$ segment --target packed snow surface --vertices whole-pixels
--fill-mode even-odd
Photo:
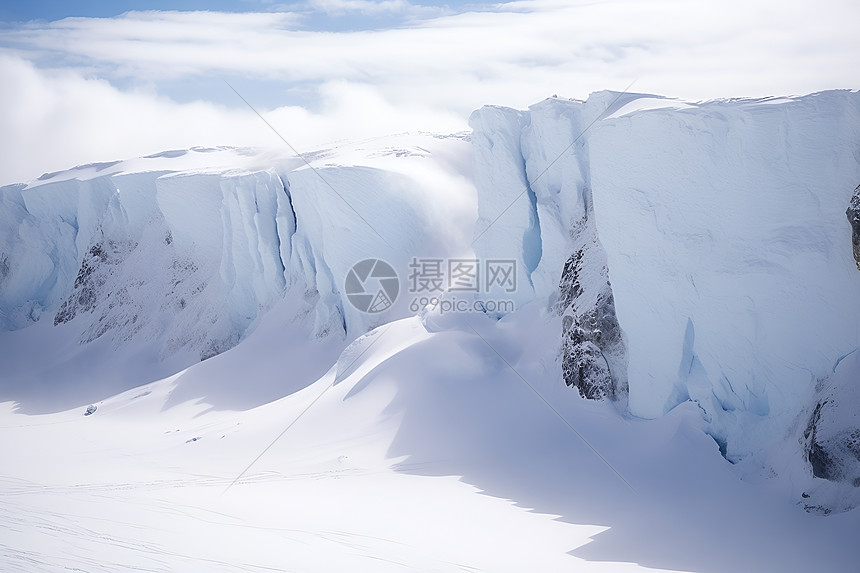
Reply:
[[[7,404],[0,415],[4,436],[0,450],[7,463],[2,473],[0,560],[4,571],[124,570],[291,571],[653,571],[851,571],[858,560],[856,512],[825,518],[796,509],[764,487],[739,481],[708,436],[695,406],[678,408],[660,420],[621,420],[611,403],[586,401],[554,380],[555,367],[535,357],[557,333],[532,321],[472,319],[458,329],[432,333],[417,317],[387,324],[356,340],[329,370],[312,383],[303,385],[278,352],[279,336],[293,309],[276,307],[241,345],[186,371],[98,402],[94,414],[85,417],[85,405],[47,415],[22,415]],[[246,408],[249,396],[285,393],[285,397]],[[574,428],[555,415],[519,376],[526,378]],[[524,345],[516,334],[526,327],[533,335]],[[583,438],[613,466],[598,458]]]

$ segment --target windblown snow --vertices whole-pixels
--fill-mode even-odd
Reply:
[[[9,461],[0,473],[1,568],[11,571],[99,570],[489,570],[854,571],[860,557],[855,541],[860,500],[860,305],[855,220],[860,167],[860,92],[834,91],[796,97],[693,103],[644,94],[598,92],[584,101],[550,98],[524,111],[489,105],[471,115],[472,134],[407,134],[331,147],[298,158],[271,151],[221,147],[171,151],[133,160],[91,164],[0,189],[0,456]],[[415,258],[513,261],[517,271],[516,290],[486,293],[515,301],[514,311],[445,312],[443,303],[417,309],[407,287]],[[400,277],[401,295],[385,313],[367,314],[351,304],[344,287],[351,266],[369,257],[387,261]]]

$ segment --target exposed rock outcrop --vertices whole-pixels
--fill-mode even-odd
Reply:
[[[99,299],[99,294],[111,273],[110,267],[114,266],[122,262],[127,254],[138,245],[133,241],[121,242],[104,239],[92,245],[83,260],[73,286],[73,291],[60,307],[54,318],[54,326],[68,322],[80,314],[92,311],[95,307]]]
[[[807,511],[824,514],[848,510],[860,505],[860,387],[856,384],[860,373],[860,348],[837,360],[831,375],[817,383],[817,399],[800,438],[807,470],[813,476],[806,488],[807,495],[802,503]]]
[[[821,409],[829,402],[825,401],[817,404],[806,428],[804,432],[804,437],[807,441],[806,448],[806,457],[811,467],[814,476],[818,478],[832,480],[838,479],[840,473],[834,459],[829,453],[820,439],[819,435],[819,426],[821,422]]]
[[[860,270],[860,185],[855,189],[850,201],[846,214],[851,225],[852,229],[852,244],[854,257],[858,270]]]
[[[587,214],[574,229],[573,238],[582,246],[566,261],[559,284],[559,297],[556,303],[556,311],[563,316],[562,325],[562,374],[566,385],[577,388],[584,398],[598,400],[608,398],[613,400],[623,397],[627,392],[626,369],[626,352],[621,329],[616,316],[613,296],[603,253]]]

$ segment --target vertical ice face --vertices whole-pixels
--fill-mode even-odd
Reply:
[[[105,177],[83,181],[73,180],[28,187],[21,185],[8,186],[0,189],[0,238],[3,251],[0,255],[4,271],[0,293],[0,329],[9,330],[21,328],[37,320],[44,310],[53,310],[75,281],[79,267],[100,227],[116,190],[113,182]]]
[[[364,314],[348,303],[343,294],[343,285],[350,268],[364,259],[373,258],[387,260],[390,264],[403,263],[403,256],[414,244],[421,226],[417,213],[410,209],[402,194],[392,193],[393,189],[404,189],[413,184],[408,178],[376,169],[357,166],[331,166],[314,171],[308,168],[296,170],[289,175],[292,203],[297,215],[297,230],[292,242],[294,254],[290,271],[307,285],[309,299],[315,301],[315,332],[319,337],[334,334],[341,336],[362,334],[382,317]]]
[[[551,98],[529,108],[529,121],[522,133],[522,145],[528,179],[534,192],[542,246],[540,263],[531,275],[537,295],[550,301],[558,297],[554,304],[555,311],[563,316],[562,327],[561,364],[563,377],[567,386],[575,386],[583,397],[624,399],[627,392],[626,350],[622,332],[617,320],[605,253],[596,230],[591,186],[587,132],[594,122],[622,103],[618,95],[604,92],[583,102]]]
[[[354,337],[381,323],[408,314],[409,302],[404,295],[386,314],[367,314],[349,304],[342,290],[350,267],[365,259],[383,259],[394,267],[404,282],[410,257],[441,257],[462,240],[450,232],[468,209],[461,204],[471,188],[457,167],[461,155],[469,156],[469,146],[461,138],[426,135],[401,137],[337,154],[324,152],[327,163],[312,169],[291,158],[264,159],[247,150],[189,150],[101,166],[86,166],[45,176],[43,181],[0,189],[0,329],[27,327],[48,311],[57,325],[73,322],[83,344],[109,334],[114,343],[154,341],[163,358],[180,352],[206,359],[235,345],[262,314],[287,293],[303,300],[296,306],[311,316],[316,336]],[[200,161],[217,152],[223,156],[202,167]],[[393,143],[405,143],[411,148],[387,147]],[[444,159],[437,161],[432,150],[438,150]],[[446,197],[457,205],[444,205]]]
[[[587,128],[615,101],[601,94],[587,102],[550,98],[522,112],[496,107],[486,107],[472,114],[473,140],[477,160],[476,179],[479,201],[479,217],[474,248],[478,257],[515,259],[522,277],[518,291],[519,303],[537,298],[563,317],[560,354],[565,382],[588,398],[621,397],[626,393],[626,356],[622,332],[617,323],[605,254],[596,232],[590,179]]]
[[[591,173],[598,233],[607,252],[618,317],[629,343],[630,408],[637,415],[656,417],[689,397],[702,405],[717,439],[725,440],[728,458],[737,460],[785,430],[808,398],[816,378],[827,374],[838,358],[860,344],[860,283],[847,239],[851,232],[843,211],[860,175],[860,96],[851,92],[829,92],[796,99],[705,103],[691,108],[643,110],[601,121],[589,135]]]
[[[550,99],[523,112],[487,107],[472,115],[478,169],[479,233],[498,217],[474,246],[480,257],[504,253],[522,260],[537,299],[555,303],[564,318],[563,367],[567,381],[586,394],[603,394],[608,371],[626,372],[631,413],[656,418],[688,398],[700,404],[712,433],[731,460],[741,459],[784,433],[809,402],[816,380],[827,375],[839,357],[860,345],[860,278],[849,242],[858,210],[855,198],[845,219],[845,208],[860,177],[860,93],[843,91],[796,98],[723,101],[692,105],[649,95],[598,93],[585,102]],[[617,343],[601,348],[592,330],[598,316],[621,327]]]
[[[533,299],[534,293],[531,276],[539,263],[542,249],[539,224],[534,193],[528,183],[520,136],[527,120],[526,112],[495,106],[488,106],[475,111],[468,122],[473,129],[472,140],[476,162],[475,179],[478,196],[478,218],[475,229],[474,252],[479,258],[511,260],[515,262],[519,279],[513,299],[517,304]]]
[[[41,311],[52,312],[55,325],[78,319],[82,343],[112,332],[116,342],[142,335],[144,340],[158,339],[165,355],[184,349],[206,357],[234,345],[259,313],[285,292],[286,282],[284,255],[289,256],[289,244],[296,223],[281,180],[273,171],[175,174],[167,171],[147,171],[139,173],[88,174],[85,178],[59,177],[59,181],[3,188],[0,197],[3,251],[0,260],[0,317],[3,329],[21,328],[39,319]]]
[[[38,223],[28,212],[22,196],[23,185],[13,185],[0,188],[0,242],[3,246],[0,252],[0,329],[9,330],[20,328],[36,319],[41,308],[50,296],[51,286],[57,279],[57,266],[48,254],[52,251],[50,241],[44,241],[38,229]],[[71,238],[67,244],[73,244]]]
[[[542,296],[552,293],[558,284],[559,272],[572,252],[573,229],[585,218],[591,200],[586,139],[579,136],[588,121],[591,109],[581,102],[551,98],[529,108],[528,118],[520,137],[527,178],[531,190],[540,242],[537,264],[531,274],[536,293]]]
[[[294,225],[283,183],[274,171],[234,172],[164,176],[158,179],[158,204],[172,237],[173,248],[185,253],[206,275],[207,288],[217,288],[223,298],[219,320],[225,322],[224,342],[213,341],[208,354],[216,353],[233,345],[263,309],[282,294],[286,286],[285,263],[282,259],[281,237],[290,236]],[[286,226],[279,234],[278,225]]]
[[[212,322],[213,335],[207,337],[203,350],[204,358],[231,348],[258,316],[283,294],[289,278],[285,272],[289,259],[289,242],[295,229],[295,221],[285,187],[279,176],[272,170],[250,172],[236,171],[166,175],[157,180],[157,201],[171,237],[171,248],[189,264],[180,263],[178,267],[187,269],[189,279],[180,279],[180,285],[188,285],[191,275],[198,284],[182,299],[186,305],[194,298],[197,307],[194,311],[202,322]],[[181,345],[184,334],[179,332],[174,338]],[[197,296],[205,290],[206,296]]]
[[[441,238],[445,231],[432,216],[431,202],[442,193],[433,183],[392,171],[368,166],[324,166],[318,170],[300,169],[289,174],[290,192],[298,223],[292,246],[291,272],[308,284],[309,296],[317,300],[315,308],[317,333],[323,335],[333,332],[353,338],[393,317],[408,315],[407,287],[409,262],[412,257],[443,257]],[[344,293],[344,284],[351,267],[365,259],[382,259],[393,267],[399,275],[403,294],[388,313],[376,315],[363,312],[349,303]]]

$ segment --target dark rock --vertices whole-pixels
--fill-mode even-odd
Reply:
[[[822,505],[813,505],[805,504],[804,507],[805,511],[816,514],[826,516],[831,514],[833,509]]]
[[[626,350],[616,316],[613,296],[605,262],[605,256],[586,215],[577,226],[573,236],[583,238],[581,247],[574,252],[565,264],[559,283],[559,295],[555,307],[557,312],[562,315],[562,375],[567,386],[577,388],[581,396],[588,399],[616,399],[626,393]]]
[[[580,341],[567,345],[563,366],[563,376],[567,386],[575,386],[584,398],[597,400],[614,396],[614,391],[610,371],[606,360],[599,348],[592,342],[576,336]],[[575,331],[582,331],[576,327]]]
[[[836,482],[847,482],[857,487],[860,482],[860,477],[856,477],[860,458],[860,428],[843,426],[832,421],[828,424],[828,417],[835,418],[835,411],[840,405],[832,400],[825,400],[817,403],[804,434],[806,445],[806,456],[815,477]]]
[[[811,492],[817,504],[806,509],[821,514],[825,508],[835,512],[844,512],[860,506],[860,423],[860,385],[856,384],[860,376],[860,347],[838,359],[831,375],[817,381],[815,400],[810,403],[809,418],[799,438],[803,448],[804,462],[808,463],[810,484],[803,489],[816,488]]]
[[[858,270],[860,270],[860,185],[855,189],[850,201],[846,214],[852,228],[852,241],[853,253]]]
[[[822,407],[826,405],[826,401],[817,404],[815,408],[803,436],[807,439],[807,459],[811,465],[814,476],[822,479],[835,480],[839,478],[839,471],[834,459],[827,450],[824,445],[818,438],[819,426],[821,422],[821,415]]]
[[[116,241],[111,240],[97,242],[92,245],[83,260],[75,280],[72,293],[61,305],[54,318],[54,326],[71,321],[79,314],[93,311],[100,299],[105,297],[108,293],[102,292],[110,272],[110,267],[117,265],[124,260],[128,253],[137,247],[137,243],[130,241]]]
[[[97,408],[97,406],[93,405],[89,405],[86,409],[84,416],[89,416],[96,412]]]
[[[10,265],[8,259],[5,255],[0,255],[0,285],[2,285],[5,280],[10,274]]]
[[[857,461],[860,461],[860,429],[855,428],[851,431],[846,440],[846,446],[848,450],[852,453]]]

